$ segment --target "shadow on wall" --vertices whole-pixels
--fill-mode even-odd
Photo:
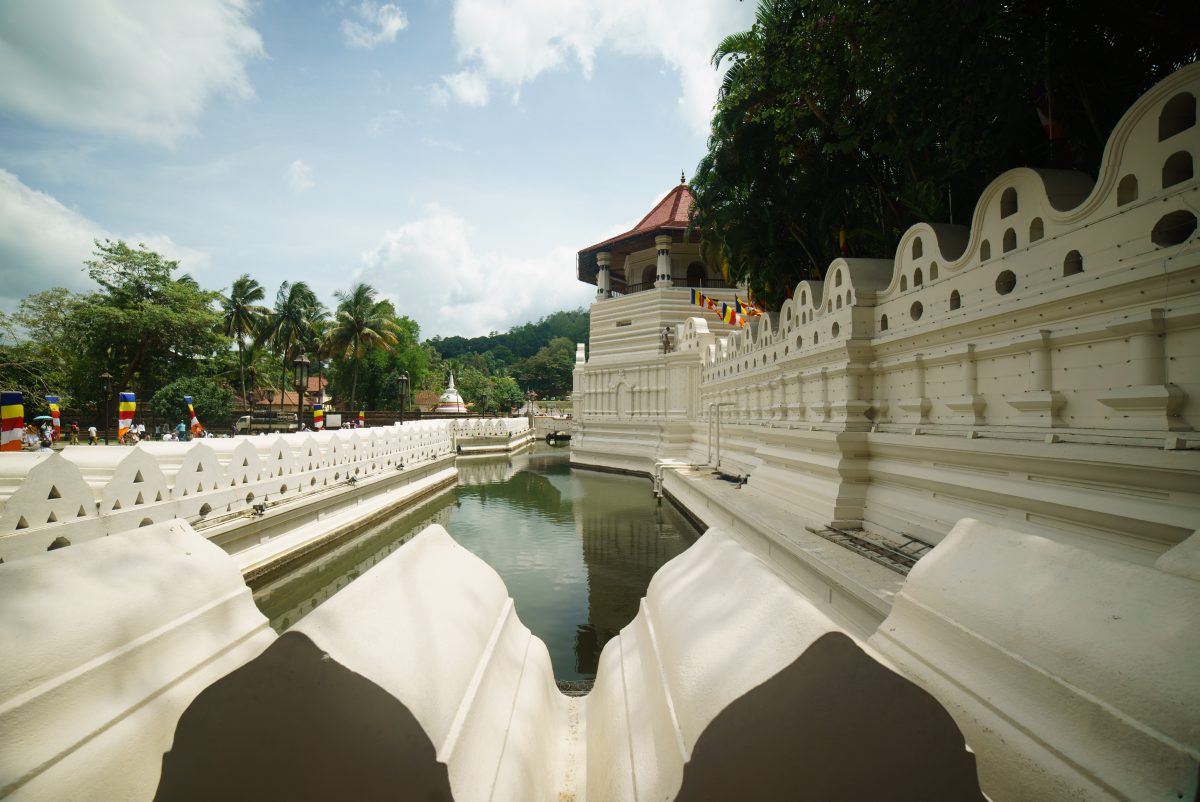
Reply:
[[[870,657],[843,633],[831,632],[819,638],[790,665],[725,708],[700,735],[685,770],[677,802],[728,800],[965,800],[985,801],[977,780],[975,759],[953,719],[930,694]]]
[[[820,638],[792,664],[730,705],[702,733],[684,773],[679,802],[749,799],[758,800],[984,800],[977,783],[975,761],[951,717],[929,694],[868,656],[851,639],[836,631]],[[447,768],[437,761],[433,745],[407,707],[372,682],[332,660],[304,634],[285,633],[259,657],[206,689],[182,715],[171,751],[166,754],[156,800],[271,799],[304,800],[353,799],[452,800]]]
[[[171,751],[165,754],[156,800],[393,800],[450,801],[452,797],[446,765],[437,762],[434,746],[408,708],[377,685],[331,659],[304,634],[284,633],[256,659],[211,685],[192,702],[179,721]]]

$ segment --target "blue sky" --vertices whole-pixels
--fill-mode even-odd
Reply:
[[[708,62],[717,41],[752,23],[753,5],[730,0],[398,0],[394,3],[209,0],[164,3],[159,0],[0,0],[0,311],[10,311],[24,295],[54,286],[89,289],[82,265],[94,238],[119,237],[174,257],[207,288],[222,288],[247,271],[273,292],[283,280],[305,280],[332,306],[334,292],[362,279],[372,284],[421,325],[423,336],[486,333],[590,302],[593,289],[574,280],[574,252],[631,226],[701,158],[719,75]]]

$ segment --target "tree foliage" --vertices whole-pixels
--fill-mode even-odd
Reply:
[[[849,256],[891,257],[902,232],[919,221],[967,223],[981,189],[999,173],[1016,166],[1065,167],[1094,172],[1111,128],[1130,103],[1155,82],[1197,56],[1197,37],[1181,21],[1180,4],[1152,0],[1131,13],[1127,4],[1070,0],[1054,3],[965,3],[906,0],[884,3],[838,0],[760,0],[752,29],[726,37],[713,56],[714,65],[728,65],[713,119],[708,151],[693,176],[693,229],[700,233],[705,258],[735,280],[746,280],[767,303],[778,303],[799,279],[818,278],[838,254],[843,231]]]
[[[234,396],[231,390],[212,379],[201,377],[188,377],[175,380],[161,388],[150,400],[156,414],[169,422],[178,420],[190,423],[187,419],[187,409],[183,399],[187,396],[192,396],[194,409],[203,426],[209,428],[218,421],[223,423],[229,419],[233,409]]]

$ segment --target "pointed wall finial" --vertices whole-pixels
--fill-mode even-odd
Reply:
[[[681,171],[681,185],[686,184],[686,180],[684,171]]]

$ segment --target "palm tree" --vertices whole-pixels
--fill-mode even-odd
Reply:
[[[248,274],[244,274],[233,282],[228,295],[220,297],[223,313],[223,333],[234,340],[237,345],[239,358],[239,371],[243,402],[250,405],[249,397],[247,392],[244,348],[247,342],[252,342],[268,317],[269,309],[256,303],[265,298],[265,289]]]
[[[376,300],[376,289],[363,283],[358,283],[347,292],[336,292],[335,296],[339,301],[337,311],[329,337],[330,353],[353,361],[351,396],[351,411],[356,408],[357,381],[361,357],[374,348],[392,350],[398,341],[398,328],[390,313],[392,307],[386,302]]]
[[[274,307],[267,319],[267,323],[259,332],[256,344],[261,344],[269,341],[281,361],[281,388],[286,387],[288,364],[304,345],[308,332],[310,319],[321,306],[311,288],[303,281],[292,283],[284,281],[277,292]],[[280,395],[280,412],[283,413],[283,391]]]

